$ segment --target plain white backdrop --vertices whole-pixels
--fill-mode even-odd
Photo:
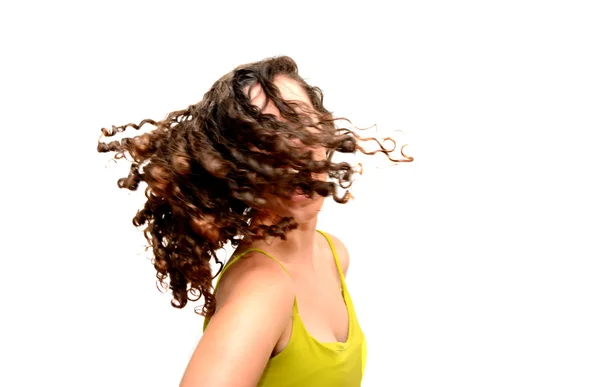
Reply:
[[[600,386],[600,206],[598,134],[600,127],[600,15],[593,1],[417,1],[403,2],[363,1],[131,2],[125,1],[53,2],[29,1],[0,6],[2,149],[2,296],[0,385],[5,386],[176,386],[201,333],[202,320],[190,306],[180,311],[169,306],[170,296],[155,289],[154,269],[143,251],[144,241],[130,222],[141,202],[140,195],[118,190],[115,181],[127,171],[127,164],[113,166],[95,150],[101,127],[163,117],[169,112],[198,102],[214,81],[237,65],[275,55],[288,55],[296,59],[303,77],[324,90],[326,107],[362,126],[377,124],[381,132],[403,130],[415,163],[389,167],[383,158],[372,158],[354,188],[355,201],[345,206],[327,202],[318,227],[342,238],[352,254],[347,281],[367,338],[369,356],[363,386]]]

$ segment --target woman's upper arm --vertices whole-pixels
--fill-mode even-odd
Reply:
[[[274,262],[253,267],[251,272],[245,263],[238,262],[229,270],[238,272],[232,275],[226,297],[212,317],[189,363],[179,387],[223,386],[256,386],[277,342],[283,333],[291,315],[294,297],[291,282],[283,270]]]

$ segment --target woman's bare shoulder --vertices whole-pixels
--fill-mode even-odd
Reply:
[[[347,275],[348,267],[349,269],[350,258],[348,250],[345,244],[341,240],[340,238],[329,232],[325,232],[330,238],[333,244],[336,251],[341,268],[345,277]]]
[[[259,252],[253,251],[245,254],[227,267],[220,280],[215,295],[218,306],[227,303],[230,298],[249,293],[266,296],[266,300],[272,299],[271,291],[277,292],[276,298],[293,302],[294,294],[291,280],[289,276],[282,266],[275,260]],[[236,251],[233,256],[237,255]]]
[[[294,295],[290,278],[279,264],[270,258],[259,253],[249,253],[231,264],[223,274],[215,294],[217,306],[191,359],[182,381],[182,386],[206,385],[211,386],[255,386],[278,341],[283,334],[293,312]]]

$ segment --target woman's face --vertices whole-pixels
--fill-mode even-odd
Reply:
[[[308,222],[316,218],[322,207],[325,198],[314,193],[312,197],[308,197],[299,191],[288,199],[273,195],[266,195],[267,203],[264,210],[272,215],[285,216],[292,216],[300,224]],[[277,87],[283,99],[290,102],[298,102],[312,106],[309,98],[302,86],[295,80],[283,75],[274,77],[273,82]],[[250,90],[250,98],[252,103],[256,106],[261,108],[263,113],[268,114],[272,114],[279,118],[281,117],[279,112],[271,100],[265,105],[266,97],[260,86],[255,85]],[[307,151],[312,150],[316,160],[322,160],[326,159],[326,149],[322,147],[316,148],[310,148],[306,147]],[[327,175],[325,174],[313,174],[312,179],[326,181]],[[299,140],[295,140],[299,144],[301,144]]]

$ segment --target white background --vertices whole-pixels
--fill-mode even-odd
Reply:
[[[169,306],[170,297],[155,290],[154,271],[143,251],[143,240],[131,222],[141,198],[115,187],[128,165],[106,167],[108,158],[94,150],[101,127],[155,118],[198,101],[216,79],[237,65],[280,54],[293,56],[306,80],[324,89],[326,107],[364,127],[376,123],[381,131],[404,130],[416,162],[389,168],[382,158],[373,158],[354,190],[356,201],[345,206],[327,203],[318,226],[344,240],[352,253],[348,282],[370,350],[363,386],[600,386],[600,230],[598,130],[600,125],[600,16],[593,1],[431,1],[393,2],[365,1],[230,2],[24,1],[0,6],[2,170],[2,294],[0,386],[176,386],[201,333],[202,319],[189,307],[180,311]]]

